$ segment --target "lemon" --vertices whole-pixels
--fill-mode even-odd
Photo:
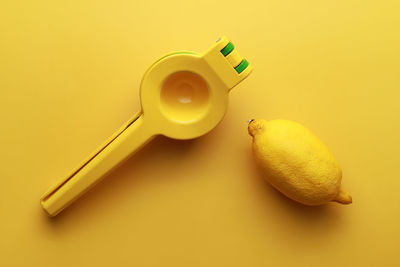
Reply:
[[[352,203],[352,197],[341,187],[342,171],[337,161],[328,149],[316,136],[303,126],[295,122],[287,120],[278,120],[266,121],[262,119],[258,119],[249,121],[248,129],[249,133],[253,138],[253,153],[256,161],[263,171],[268,182],[278,190],[288,197],[303,204],[312,206],[324,204],[328,202],[333,201],[344,204],[348,204]]]

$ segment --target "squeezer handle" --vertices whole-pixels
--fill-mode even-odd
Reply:
[[[83,194],[102,179],[106,174],[123,162],[132,154],[138,150],[152,139],[153,135],[146,125],[142,114],[138,114],[118,131],[99,149],[86,161],[70,175],[56,186],[43,195],[40,202],[44,210],[51,216],[55,216],[65,208],[72,202]]]

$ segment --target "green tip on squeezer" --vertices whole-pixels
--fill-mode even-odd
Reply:
[[[234,68],[238,74],[239,74],[245,70],[249,65],[248,61],[246,59],[242,59],[239,64],[235,66],[234,67]],[[230,41],[224,48],[219,51],[226,57],[231,54],[234,49],[234,46]]]
[[[234,46],[230,41],[221,51],[221,53],[225,56],[226,56],[232,52],[234,48]]]
[[[243,59],[239,65],[235,67],[235,69],[239,74],[247,68],[249,64],[247,60],[245,59]]]

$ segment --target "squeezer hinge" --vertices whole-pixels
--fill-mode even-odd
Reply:
[[[226,86],[230,89],[239,83],[249,75],[253,68],[246,59],[241,56],[233,44],[227,37],[223,36],[217,40],[213,47],[212,47],[205,53],[204,53],[203,57],[211,68],[215,71],[219,78],[223,81]]]

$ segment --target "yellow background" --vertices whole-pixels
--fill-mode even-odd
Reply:
[[[291,266],[400,266],[400,212],[399,175],[400,127],[400,3],[394,0],[370,1],[341,0],[337,1],[175,1],[6,1],[0,3],[0,143],[0,266]],[[179,50],[205,51],[222,34],[227,35],[256,70],[231,92],[229,109],[222,123],[206,136],[193,141],[176,141],[158,137],[58,217],[50,220],[40,208],[39,197],[52,185],[66,175],[139,109],[138,89],[142,75],[154,60],[168,52]],[[347,206],[332,204],[315,208],[306,207],[285,198],[265,183],[253,162],[246,120],[259,117],[267,119],[282,118],[297,121],[308,127],[328,145],[343,167],[343,185],[353,195],[354,204]]]

